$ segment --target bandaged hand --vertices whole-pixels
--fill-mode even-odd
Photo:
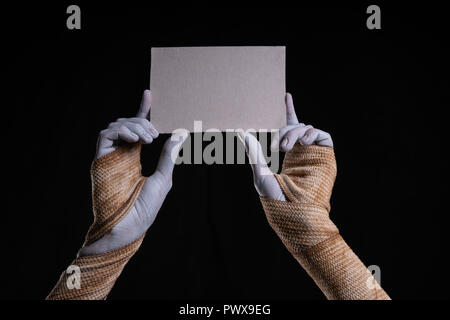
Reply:
[[[109,231],[95,242],[85,245],[80,251],[80,255],[98,254],[119,248],[134,241],[144,234],[154,221],[172,185],[172,174],[174,167],[174,160],[184,140],[187,136],[187,132],[182,135],[169,137],[163,147],[156,170],[149,178],[142,177],[144,182],[141,190],[129,212]],[[141,145],[151,144],[154,139],[158,138],[159,134],[150,121],[151,97],[151,92],[147,89],[143,94],[140,107],[136,117],[118,119],[101,132],[98,138],[96,161],[114,152],[119,148],[125,148],[132,146],[139,149]],[[119,184],[124,183],[122,179],[116,179],[107,183]]]
[[[294,109],[291,94],[286,94],[286,103],[287,125],[280,130],[279,139],[275,139],[272,145],[272,151],[278,147],[286,153],[281,174],[274,174],[268,169],[260,144],[252,134],[238,133],[241,140],[244,144],[253,170],[255,188],[259,194],[268,222],[286,247],[312,278],[328,299],[349,299],[353,300],[370,299],[386,300],[390,298],[376,281],[370,272],[359,259],[342,238],[338,229],[329,217],[331,195],[337,171],[332,139],[329,134],[299,122]]]
[[[105,299],[125,266],[139,248],[147,230],[152,224],[164,200],[172,185],[172,173],[179,150],[188,133],[180,131],[173,135],[165,142],[154,174],[147,178],[142,175],[140,153],[142,144],[151,144],[159,135],[150,122],[151,92],[146,90],[136,117],[118,119],[101,132],[99,136],[96,157],[91,166],[92,196],[94,220],[86,236],[84,245],[71,265],[63,273],[47,299]]]
[[[333,147],[333,142],[330,134],[315,128],[311,125],[306,125],[303,123],[299,123],[294,107],[292,95],[287,93],[285,98],[286,106],[286,118],[287,122],[286,126],[280,129],[278,135],[272,143],[271,147],[272,151],[280,151],[287,152],[291,150],[297,145],[301,145],[306,146],[313,145]],[[255,136],[249,133],[241,131],[237,133],[242,143],[244,143],[249,160],[253,173],[253,179],[255,187],[259,195],[266,198],[276,200],[287,201],[274,175],[269,168],[266,162],[262,148]]]

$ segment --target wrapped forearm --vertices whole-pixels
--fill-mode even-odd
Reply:
[[[140,155],[140,144],[127,144],[108,154],[94,161],[91,167],[92,190],[94,221],[89,230],[85,240],[85,245],[91,244],[106,235],[132,208],[146,180],[141,174]],[[72,262],[70,274],[64,271],[55,287],[46,299],[105,299],[109,293],[124,267],[141,245],[144,235],[142,236],[124,247],[101,254],[78,257]],[[73,272],[78,272],[78,284],[73,283]]]
[[[275,175],[288,201],[279,201],[261,197],[261,199],[268,221],[288,249],[312,278],[328,299],[363,300],[382,300],[390,298],[377,283],[370,272],[344,241],[340,235],[338,229],[329,218],[330,204],[330,199],[336,174],[336,165],[333,148],[320,146],[305,146],[297,145],[285,155],[281,174]]]

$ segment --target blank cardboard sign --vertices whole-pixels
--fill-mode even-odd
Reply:
[[[194,121],[202,121],[201,130],[218,129],[222,131],[229,129],[253,129],[257,130],[266,129],[277,129],[285,125],[285,47],[187,47],[173,48],[152,48],[150,86],[152,93],[152,100],[151,121],[160,133],[170,133],[177,129],[185,129],[194,132]]]

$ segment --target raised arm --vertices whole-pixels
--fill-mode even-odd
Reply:
[[[386,300],[390,298],[378,284],[370,272],[346,243],[340,234],[338,229],[329,217],[330,207],[330,199],[337,171],[332,139],[328,133],[298,122],[291,95],[286,94],[287,125],[280,130],[280,149],[286,152],[281,174],[272,174],[267,166],[259,143],[252,134],[239,134],[244,143],[251,162],[254,175],[254,183],[269,223],[286,247],[312,278],[328,299],[353,300]]]
[[[118,119],[99,134],[96,157],[91,166],[92,193],[94,220],[86,236],[84,244],[72,264],[63,273],[47,299],[105,299],[128,261],[140,247],[146,232],[153,222],[164,200],[172,185],[172,173],[176,156],[187,134],[174,135],[165,142],[155,173],[149,177],[142,176],[141,171],[140,153],[142,144],[150,144],[159,134],[149,121],[151,98],[151,92],[146,90],[143,95],[141,105],[136,117]]]

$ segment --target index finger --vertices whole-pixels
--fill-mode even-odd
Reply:
[[[295,110],[294,106],[293,101],[292,95],[290,93],[286,93],[286,99],[285,97],[286,103],[286,113],[287,125],[294,125],[299,124],[299,123]]]
[[[150,120],[151,99],[151,91],[147,89],[147,90],[144,91],[141,102],[139,110],[136,117],[141,118],[145,118],[149,120]]]

